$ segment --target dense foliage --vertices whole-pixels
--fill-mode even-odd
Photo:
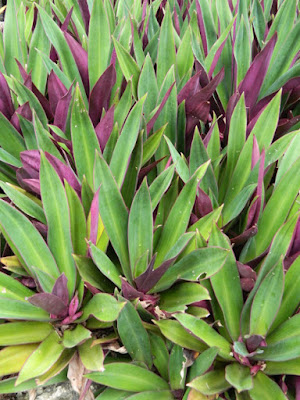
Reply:
[[[154,0],[41,0],[37,1],[13,0],[7,4],[4,29],[0,36],[0,217],[1,245],[0,298],[0,393],[12,393],[69,379],[83,400],[94,398],[89,388],[92,380],[103,385],[96,399],[183,400],[226,399],[237,400],[300,399],[300,256],[300,101],[300,36],[299,5],[296,0]]]

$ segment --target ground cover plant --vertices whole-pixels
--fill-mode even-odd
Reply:
[[[299,319],[300,247],[299,193],[300,187],[300,122],[299,5],[296,0],[197,1],[81,0],[28,1],[12,0],[6,7],[4,31],[0,35],[0,219],[1,241],[0,302],[0,393],[13,393],[69,379],[82,399],[201,399],[300,399],[300,323]],[[92,380],[103,386],[94,396],[89,389]]]

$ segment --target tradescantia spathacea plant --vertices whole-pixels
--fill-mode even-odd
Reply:
[[[2,239],[0,363],[2,376],[17,375],[0,381],[0,392],[9,393],[65,379],[67,365],[69,378],[82,398],[92,395],[88,390],[91,379],[105,386],[98,399],[182,399],[225,398],[229,399],[296,398],[299,394],[299,350],[297,311],[299,307],[299,201],[299,66],[299,8],[296,1],[145,1],[42,1],[35,3],[17,0],[8,4],[0,54],[1,107],[0,162],[1,185],[0,220]]]

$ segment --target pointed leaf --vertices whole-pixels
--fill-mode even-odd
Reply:
[[[164,380],[154,373],[136,365],[125,363],[117,363],[105,364],[105,370],[100,373],[95,373],[87,374],[86,377],[95,381],[95,382],[103,384],[107,386],[122,390],[143,392],[150,390],[168,390],[168,384]]]
[[[250,390],[249,393],[252,400],[260,400],[263,398],[266,400],[272,400],[276,398],[276,400],[287,400],[287,398],[276,382],[269,378],[263,373],[259,371],[253,379],[253,385],[254,383],[253,389]]]
[[[104,361],[104,356],[103,351],[101,345],[97,345],[93,346],[93,339],[88,339],[82,344],[78,347],[79,355],[82,362],[86,369],[90,370],[91,371],[103,371],[104,369],[103,363]]]
[[[187,385],[195,389],[201,393],[207,396],[212,395],[216,395],[223,392],[232,386],[226,381],[225,376],[224,370],[215,370],[207,373],[196,378],[191,382]]]
[[[118,316],[125,304],[126,303],[121,303],[117,301],[114,297],[108,294],[101,293],[93,296],[93,298],[88,302],[84,308],[83,314],[81,318],[77,322],[85,321],[91,315],[100,321],[107,322],[111,322],[117,320]]]
[[[228,365],[225,369],[225,379],[235,388],[236,388],[238,392],[252,389],[253,385],[252,377],[250,373],[250,369],[249,368],[244,366],[237,363],[235,363]]]

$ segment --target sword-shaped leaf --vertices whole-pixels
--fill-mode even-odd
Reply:
[[[33,352],[37,348],[38,344],[34,343],[32,344],[24,344],[16,346],[10,346],[5,348],[0,351],[0,376],[9,375],[19,372],[23,366],[27,359]]]
[[[99,154],[96,158],[95,167],[95,186],[96,188],[100,187],[99,198],[99,212],[105,228],[105,230],[119,258],[125,276],[130,283],[132,282],[131,272],[129,258],[127,234],[128,224],[128,212],[116,182],[109,167],[102,157]]]
[[[43,310],[32,305],[28,302],[20,301],[18,300],[8,299],[4,297],[0,297],[0,318],[14,320],[23,320],[25,319],[29,321],[46,321],[46,322],[50,321],[50,317],[48,313]]]
[[[76,279],[76,269],[74,261],[72,257],[73,250],[71,238],[70,216],[67,198],[63,185],[58,175],[48,161],[43,153],[41,154],[40,177],[41,194],[48,225],[48,245],[53,254],[61,273],[65,273],[68,283],[69,296],[71,297],[75,289]]]
[[[280,387],[273,380],[266,376],[263,372],[259,371],[253,379],[253,388],[249,392],[252,400],[261,400],[262,398],[265,400],[287,400],[287,398],[284,394]]]
[[[98,373],[91,373],[84,376],[98,383],[117,389],[137,392],[141,392],[155,390],[169,390],[169,385],[162,378],[150,371],[136,365],[126,363],[114,362],[116,363],[106,364],[104,372]]]
[[[267,275],[259,287],[253,300],[250,318],[250,334],[260,335],[265,337],[278,311],[281,301],[283,290],[284,281],[282,260],[281,259]]]
[[[145,363],[150,369],[152,366],[152,357],[151,353],[149,337],[147,332],[143,325],[140,317],[138,313],[134,307],[128,300],[126,304],[120,313],[117,322],[117,327],[120,338],[123,344],[134,361],[139,361]]]
[[[71,115],[71,130],[75,162],[80,181],[85,174],[88,183],[92,186],[93,184],[93,172],[95,156],[95,150],[101,151],[94,128],[88,114],[81,96],[79,87],[77,84],[75,91],[75,97]]]
[[[214,370],[207,373],[196,378],[191,382],[187,385],[195,389],[199,392],[207,396],[216,395],[225,391],[231,387],[231,384],[226,381],[225,376],[225,370]]]
[[[199,167],[195,173],[185,185],[175,202],[174,206],[172,208],[162,231],[159,242],[155,250],[158,254],[154,268],[157,268],[163,261],[166,255],[179,238],[186,230],[190,217],[191,211],[193,207],[196,195],[197,186],[204,175],[210,162],[207,162]]]
[[[38,376],[46,372],[58,359],[62,353],[64,349],[60,337],[55,331],[49,335],[39,346],[31,355],[27,360],[20,372],[17,380],[17,384],[22,383],[30,379]]]
[[[11,322],[0,325],[0,345],[5,346],[16,345],[30,343],[37,343],[42,341],[52,332],[53,328],[51,324],[43,322]]]
[[[146,97],[144,97],[137,102],[131,111],[127,118],[115,147],[110,164],[110,169],[116,180],[119,187],[121,187],[124,179],[129,161],[133,150],[135,145],[138,138],[141,117],[142,115],[143,105]],[[99,187],[95,186],[95,190]]]
[[[0,201],[0,221],[1,231],[22,264],[29,271],[35,276],[32,266],[36,266],[43,271],[49,273],[54,278],[59,278],[59,271],[53,256],[41,235],[26,217],[14,208],[4,201]],[[51,291],[52,287],[47,289]],[[45,286],[43,290],[47,290]]]

